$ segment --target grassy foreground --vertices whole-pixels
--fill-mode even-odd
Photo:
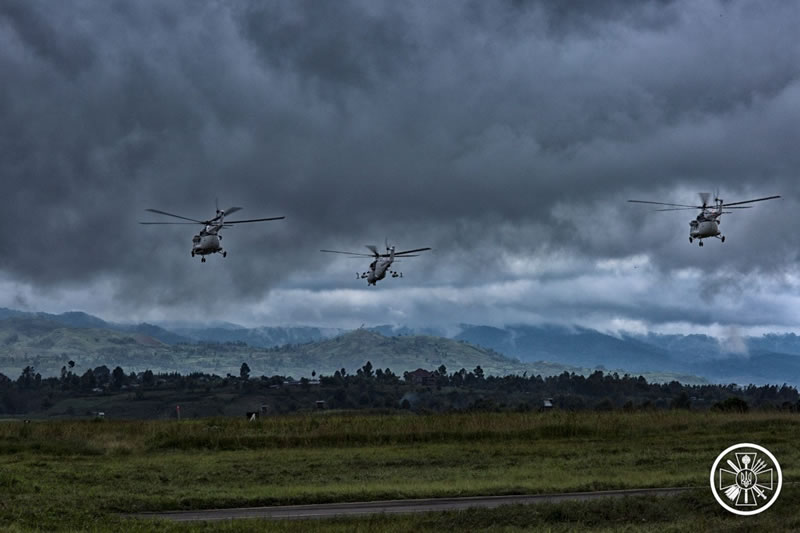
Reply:
[[[480,529],[491,526],[498,530],[536,529],[571,530],[579,526],[615,530],[682,530],[690,524],[694,530],[734,529],[742,525],[769,529],[800,528],[800,489],[788,484],[775,506],[755,518],[736,517],[719,508],[707,487],[710,466],[718,453],[737,442],[754,442],[769,448],[782,464],[785,483],[800,479],[800,415],[774,413],[726,414],[705,412],[663,411],[643,413],[479,413],[436,415],[372,415],[319,413],[269,418],[253,423],[233,418],[184,421],[53,421],[0,423],[0,528],[11,530],[164,530],[245,531],[261,528],[265,524],[249,521],[208,524],[169,524],[119,519],[117,512],[447,496],[553,492],[664,486],[699,486],[700,490],[667,498],[634,498],[623,501],[562,504],[411,516],[268,524],[277,531],[339,530],[404,530]]]

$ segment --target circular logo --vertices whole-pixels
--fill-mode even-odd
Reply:
[[[778,462],[771,452],[759,445],[748,443],[740,443],[726,449],[717,457],[711,469],[710,480],[712,492],[720,505],[731,512],[740,515],[753,515],[762,512],[771,506],[779,496],[782,485],[782,473]]]

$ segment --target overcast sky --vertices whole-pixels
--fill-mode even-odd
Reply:
[[[0,168],[4,201],[0,216],[0,306],[50,312],[81,310],[115,321],[224,320],[250,326],[301,324],[352,327],[362,323],[420,325],[547,323],[576,324],[612,331],[708,332],[717,335],[800,330],[800,184],[800,8],[795,2],[727,1],[536,2],[218,1],[5,1],[0,2]],[[728,202],[778,194],[784,198],[723,217],[724,244],[713,238],[703,248],[688,243],[688,223],[695,211],[660,212],[625,202],[628,198],[694,204],[700,191],[718,192]],[[244,206],[234,219],[286,215],[286,220],[223,230],[227,258],[212,255],[204,265],[190,255],[193,226],[141,226],[137,222],[166,220],[143,210],[153,207],[197,219],[211,218],[217,197],[222,207]],[[355,277],[369,262],[320,253],[320,248],[360,251],[387,238],[401,249],[431,246],[435,250],[398,264],[405,276],[370,287]]]

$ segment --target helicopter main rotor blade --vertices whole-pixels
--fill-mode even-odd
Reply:
[[[198,223],[192,222],[141,222],[141,221],[138,223],[145,225],[194,225]]]
[[[693,210],[697,208],[685,207],[687,208],[673,208],[655,209],[654,211],[660,212],[665,211],[670,211],[689,210]],[[731,209],[746,209],[754,207],[752,206],[738,206],[734,207],[731,207]],[[714,210],[716,208],[713,206],[712,206],[706,208]],[[723,205],[723,208],[728,208],[728,205]]]
[[[223,211],[225,215],[226,216],[243,209],[242,207],[231,207]]]
[[[205,222],[178,215],[159,210],[155,209],[146,209],[146,211],[173,217],[181,219],[190,221],[196,223],[205,224]]]
[[[427,247],[423,248],[415,249],[405,251],[397,252],[393,255],[397,256],[395,257],[400,256],[406,254],[423,251],[431,250],[433,248]]]
[[[375,245],[365,245],[366,248],[372,251],[374,257],[375,255],[376,257],[380,255]]]
[[[779,194],[772,196],[744,201],[729,203],[724,203],[722,204],[724,208],[729,208],[727,207],[750,203],[780,198]]]
[[[368,254],[350,252],[342,251],[328,250],[322,249],[321,252],[342,254],[354,256],[371,258],[375,256]]]
[[[704,206],[692,206],[681,204],[677,204],[657,202],[650,201],[632,200],[628,200],[628,202],[633,203],[638,203],[649,204],[669,206],[673,207],[677,207],[697,209],[702,209]]]
[[[281,217],[276,217],[264,218],[244,220],[231,221],[225,220],[224,223],[225,225],[257,222],[277,220],[285,219],[285,216],[279,216]]]

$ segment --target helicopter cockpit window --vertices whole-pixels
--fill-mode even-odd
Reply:
[[[199,243],[201,239],[199,235],[195,235],[192,240],[193,243]]]

